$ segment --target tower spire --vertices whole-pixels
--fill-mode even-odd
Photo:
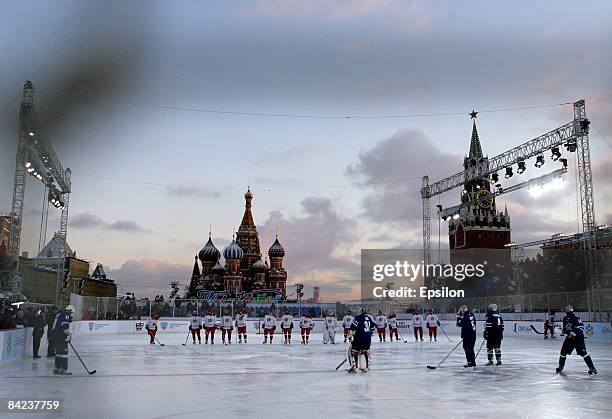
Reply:
[[[474,159],[482,158],[483,156],[481,145],[480,143],[476,125],[476,120],[478,112],[473,110],[470,114],[470,116],[473,121],[473,126],[470,145],[469,156],[471,158],[476,158]]]

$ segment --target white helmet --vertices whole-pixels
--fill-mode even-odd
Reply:
[[[565,308],[565,312],[567,313],[569,312],[573,312],[574,310],[572,306],[571,305],[567,305]]]
[[[74,314],[76,310],[74,306],[73,305],[69,305],[67,306],[66,306],[65,310],[71,313],[72,314]]]
[[[494,303],[493,303],[489,305],[488,308],[493,311],[498,311],[498,306]]]

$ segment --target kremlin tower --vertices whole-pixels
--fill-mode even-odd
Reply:
[[[506,245],[511,242],[510,218],[506,207],[502,213],[497,211],[495,198],[491,192],[491,184],[488,178],[477,178],[465,183],[461,195],[461,204],[458,214],[449,220],[449,246],[451,250],[451,262],[453,258],[453,253],[457,254],[456,250],[463,249],[507,249]],[[473,123],[469,154],[464,159],[464,167],[466,179],[475,176],[478,164],[484,164],[488,172],[488,157],[484,157],[476,126],[476,112],[471,112],[471,116]]]

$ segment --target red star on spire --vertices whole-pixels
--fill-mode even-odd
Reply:
[[[471,116],[471,119],[475,119],[477,118],[477,114],[480,113],[473,110],[469,115]]]

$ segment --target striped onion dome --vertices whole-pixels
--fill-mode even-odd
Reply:
[[[240,246],[233,240],[224,250],[224,256],[226,260],[235,260],[242,259],[244,253]]]
[[[269,248],[268,255],[271,257],[284,257],[285,255],[285,251],[283,247],[278,240],[278,236],[277,236],[275,241],[271,247]]]
[[[199,259],[203,262],[207,262],[214,263],[218,261],[220,257],[220,253],[218,249],[213,245],[210,235],[208,241],[204,247],[200,251],[198,255]]]

